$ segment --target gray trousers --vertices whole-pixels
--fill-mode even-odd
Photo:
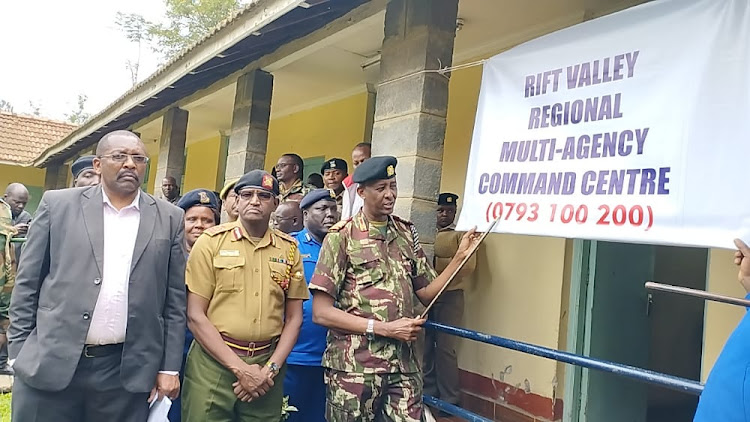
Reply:
[[[423,370],[424,374],[424,394],[431,395],[449,403],[458,404],[460,400],[460,387],[456,348],[459,337],[427,329],[425,335]],[[455,326],[460,325],[463,316],[464,302],[463,290],[445,291],[432,308],[428,318],[433,321]]]
[[[12,422],[146,422],[148,415],[148,393],[130,393],[123,388],[120,378],[120,353],[94,358],[81,357],[70,385],[61,391],[56,392],[39,390],[30,386],[17,376],[14,381],[12,400]]]

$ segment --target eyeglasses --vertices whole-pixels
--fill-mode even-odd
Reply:
[[[252,190],[250,191],[243,191],[238,193],[238,197],[242,200],[247,201],[252,200],[253,196],[257,196],[260,201],[264,202],[269,201],[273,198],[273,194],[269,192]]]
[[[114,153],[116,154],[102,155],[98,158],[108,158],[115,162],[119,163],[123,163],[127,162],[128,158],[132,159],[134,163],[138,165],[145,164],[149,162],[149,157],[142,155],[137,155],[121,153]]]
[[[278,171],[282,169],[287,166],[294,165],[294,163],[279,163],[275,165],[274,168]]]

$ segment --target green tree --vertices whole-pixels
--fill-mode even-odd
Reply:
[[[9,102],[5,100],[1,99],[0,100],[0,112],[4,112],[13,113],[14,111],[13,105]]]
[[[149,40],[149,24],[143,16],[136,14],[125,14],[118,11],[115,23],[124,34],[129,41],[137,45],[138,50],[136,60],[127,59],[125,67],[128,69],[131,75],[131,82],[134,87],[137,83],[142,49],[143,44]]]
[[[89,119],[90,114],[85,111],[85,106],[88,99],[87,95],[83,94],[79,94],[77,101],[77,107],[70,113],[64,115],[67,121],[73,124],[80,125]]]
[[[32,115],[39,117],[41,116],[41,105],[40,103],[29,100],[29,107]]]
[[[140,15],[118,13],[118,25],[130,41],[141,43],[148,40],[152,49],[161,55],[166,62],[182,50],[190,46],[207,35],[221,22],[243,7],[247,0],[164,0],[166,8],[165,22],[150,22]]]

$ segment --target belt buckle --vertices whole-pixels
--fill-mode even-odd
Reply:
[[[247,347],[248,347],[247,353],[247,357],[254,357],[255,355],[256,350],[255,349],[256,342],[249,342]]]
[[[84,357],[89,358],[94,358],[95,356],[89,354],[89,347],[90,349],[91,345],[85,345],[84,348]]]

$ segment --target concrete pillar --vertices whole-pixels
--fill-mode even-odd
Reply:
[[[364,133],[363,135],[362,142],[371,142],[372,140],[373,129],[375,117],[375,113],[377,93],[377,87],[373,84],[367,83],[367,101],[366,108]]]
[[[459,0],[389,0],[386,9],[384,36],[381,58],[381,82],[378,87],[372,145],[373,155],[394,155],[400,160],[396,169],[399,194],[395,207],[396,214],[415,223],[426,252],[431,256],[436,232],[436,202],[440,185],[448,100],[449,76],[435,73],[418,73],[424,70],[434,70],[451,65]]]
[[[68,166],[64,164],[49,164],[45,170],[45,176],[44,189],[45,191],[50,190],[61,189],[71,187],[67,185],[68,181]]]
[[[170,176],[174,177],[179,184],[184,173],[185,161],[185,148],[187,132],[188,116],[188,111],[174,107],[167,110],[163,118],[158,160],[154,181],[154,192],[160,192],[162,181],[165,177]]]
[[[239,177],[251,170],[264,168],[269,126],[273,85],[273,74],[257,69],[238,77],[232,120],[232,125],[227,149],[226,170],[224,174],[225,180]]]

